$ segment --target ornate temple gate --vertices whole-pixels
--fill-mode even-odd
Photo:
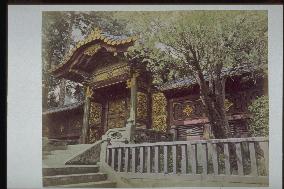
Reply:
[[[113,128],[124,127],[128,119],[132,119],[132,124],[136,127],[149,128],[151,124],[151,76],[146,70],[144,65],[136,59],[130,59],[127,55],[128,47],[132,46],[138,37],[113,36],[96,29],[90,33],[85,40],[79,42],[76,48],[70,50],[70,53],[66,55],[63,62],[50,71],[55,77],[68,79],[83,84],[85,92],[84,109],[83,123],[81,137],[81,143],[91,143],[97,140],[109,129]]]

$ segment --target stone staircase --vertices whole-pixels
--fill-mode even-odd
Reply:
[[[99,172],[99,166],[95,165],[65,165],[65,162],[79,153],[85,151],[93,145],[91,144],[87,144],[67,145],[66,143],[59,141],[52,141],[45,139],[43,145],[44,146],[43,151],[42,157],[43,161],[43,167],[42,171],[43,175],[43,187],[56,187],[79,188],[111,188],[116,187],[116,183],[111,181],[107,180],[107,175],[103,173]]]
[[[79,188],[85,188],[83,187],[90,188],[88,187],[97,188],[112,188],[116,187],[116,183],[111,181],[107,180],[107,175],[99,172],[99,166],[95,165],[73,165],[69,166],[52,168],[43,168],[43,186],[46,187],[56,187]]]
[[[79,144],[77,145],[73,145],[59,146],[53,147],[52,150],[43,150],[43,168],[50,167],[61,167],[65,165],[65,162],[78,153],[85,150],[89,148],[92,144]]]

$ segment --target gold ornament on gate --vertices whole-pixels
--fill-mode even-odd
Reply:
[[[167,101],[163,93],[154,93],[152,96],[152,118],[153,130],[165,132],[167,128],[167,122],[166,124],[167,116],[167,112],[166,108],[167,104]]]
[[[137,92],[137,117],[141,119],[147,119],[147,109],[148,107],[147,104],[148,106],[147,101],[147,96],[146,94],[141,92]]]
[[[192,113],[193,111],[193,108],[189,105],[187,104],[183,110],[183,114],[184,112],[188,118]]]
[[[92,97],[93,93],[93,91],[89,88],[91,87],[87,86],[86,93],[86,97],[90,97],[88,98]]]
[[[230,109],[234,104],[230,101],[227,99],[225,99],[224,103],[224,107],[226,111],[226,112],[230,110]]]

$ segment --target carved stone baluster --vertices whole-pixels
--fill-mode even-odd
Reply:
[[[195,175],[196,173],[196,147],[194,143],[193,146],[190,142],[188,145],[187,143],[187,148],[189,156],[188,155],[189,159],[189,160],[191,168],[192,174]]]
[[[125,148],[125,166],[124,164],[125,168],[124,171],[127,172],[129,172],[129,148],[127,148],[129,147]]]
[[[213,165],[214,175],[218,175],[218,162],[217,151],[217,147],[215,143],[211,144],[207,144],[211,146],[212,159]]]
[[[254,142],[249,142],[250,159],[251,163],[251,175],[256,176],[257,176],[257,165],[256,160],[255,147]]]
[[[118,148],[118,172],[122,172],[121,171],[122,166],[121,168],[122,159],[122,149],[120,148]]]
[[[114,170],[115,168],[115,148],[112,148],[112,153],[111,166]]]
[[[143,173],[144,171],[144,147],[142,147],[144,146],[140,147],[140,151],[139,155],[140,159],[140,172]]]
[[[186,145],[181,145],[181,154],[182,152],[181,161],[181,172],[182,174],[186,174],[187,172],[187,156]]]
[[[107,151],[106,158],[106,162],[109,166],[110,164],[110,149],[108,148],[105,150]]]
[[[235,143],[236,149],[237,162],[238,170],[238,175],[244,175],[243,168],[242,154],[241,149],[241,144],[242,143],[239,142]]]
[[[155,173],[159,173],[160,165],[159,146],[155,146],[154,148],[155,152],[154,161],[154,167]]]
[[[172,152],[173,166],[173,174],[176,174],[177,172],[177,147],[178,146],[174,145],[172,147]]]
[[[135,173],[136,171],[136,148],[134,147],[132,147],[132,173]]]
[[[166,144],[163,149],[164,153],[164,172],[165,174],[168,173],[168,147]]]
[[[224,154],[225,168],[225,175],[229,175],[231,174],[230,169],[230,163],[229,159],[230,161],[229,148],[228,143],[224,143]]]
[[[269,175],[269,145],[268,141],[264,142],[259,142],[259,145],[263,152],[264,156],[266,170],[266,174]]]
[[[206,146],[207,148],[206,144],[200,144],[202,143],[198,144],[199,146],[198,150],[199,149],[201,150],[202,166],[203,170],[202,174],[205,175],[209,174],[208,173],[207,170],[208,172],[207,165],[207,155]]]
[[[152,167],[152,155],[151,146],[148,146],[147,149],[147,173],[151,173]]]

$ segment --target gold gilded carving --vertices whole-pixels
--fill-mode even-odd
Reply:
[[[108,117],[108,127],[109,129],[114,128],[118,128],[123,127],[125,126],[125,122],[127,114],[126,112],[127,108],[127,105],[125,99],[117,99],[109,102]]]
[[[141,92],[137,92],[137,117],[140,119],[145,119],[143,120],[147,119],[147,111],[148,105],[147,100],[147,96],[146,94]]]
[[[90,98],[90,96],[91,98],[93,94],[93,90],[89,88],[91,87],[87,86],[86,91],[86,97]]]
[[[129,73],[129,67],[127,66],[122,66],[124,67],[120,67],[112,68],[106,71],[99,73],[95,74],[93,78],[93,82],[96,82],[105,80],[110,79],[114,77],[119,76],[124,74]]]
[[[130,88],[135,85],[136,82],[135,79],[136,78],[139,76],[139,72],[138,74],[137,72],[133,74],[132,78],[127,80],[126,85],[127,83],[127,87],[125,88]]]
[[[190,117],[193,111],[193,108],[188,104],[184,107],[183,112],[187,117]]]
[[[87,44],[94,40],[98,39],[105,43],[105,45],[104,45],[108,52],[116,52],[117,50],[116,44],[117,45],[122,44],[135,42],[139,37],[140,36],[136,36],[130,37],[126,39],[118,39],[114,41],[111,42],[112,38],[102,35],[102,30],[98,29],[100,28],[95,28],[86,38],[76,44],[76,47],[71,49],[68,53],[67,52],[59,65],[55,67],[50,70],[51,72],[63,66],[69,59],[70,61],[71,56],[73,56],[74,52],[82,46]],[[86,54],[91,56],[94,55],[97,50],[96,51],[94,46],[94,49],[88,51]]]
[[[93,45],[86,49],[83,54],[90,56],[92,56],[97,52],[98,52],[99,49],[101,49],[101,46],[97,44]]]
[[[98,103],[92,102],[91,101],[90,106],[89,119],[89,123],[90,125],[94,125],[101,124],[102,110],[102,105]]]
[[[230,109],[234,104],[230,101],[227,99],[225,99],[224,103],[224,107],[226,111],[229,111]]]
[[[167,118],[167,109],[166,111],[167,102],[165,97],[163,93],[156,93],[152,95],[152,119],[153,129],[159,131],[164,131],[165,133],[167,126],[166,120]]]
[[[126,83],[127,85],[126,89],[127,88],[131,88],[133,85],[133,83],[131,79],[128,79]]]
[[[97,136],[98,134],[98,130],[95,128],[90,128],[89,131],[89,143],[93,143],[97,141],[98,140],[99,140]]]

